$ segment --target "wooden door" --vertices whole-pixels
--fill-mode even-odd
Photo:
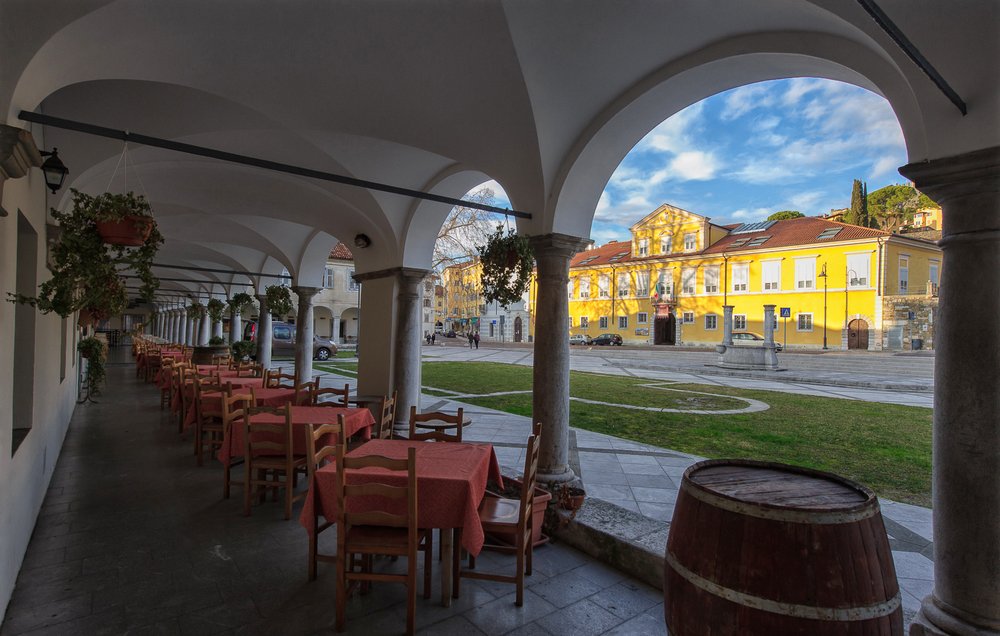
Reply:
[[[522,330],[523,328],[522,318],[519,316],[515,318],[514,325],[514,342],[522,342],[523,332]]]
[[[850,321],[848,327],[848,349],[867,350],[869,346],[868,325],[864,320],[857,319]]]
[[[675,319],[672,314],[667,316],[657,316],[654,322],[654,344],[658,344],[674,345],[676,342],[676,330]]]

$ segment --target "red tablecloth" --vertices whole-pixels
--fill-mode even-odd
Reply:
[[[305,425],[336,424],[338,420],[338,415],[345,415],[345,439],[359,433],[363,439],[370,439],[371,426],[376,422],[370,410],[362,408],[318,407],[310,406],[291,406],[293,450],[294,454],[303,454],[307,452],[305,433]],[[234,426],[229,436],[225,439],[217,456],[225,465],[235,457],[242,457],[244,453],[244,445],[245,431],[242,426]],[[286,421],[284,415],[263,413],[252,416],[253,423],[274,424],[282,424]],[[321,439],[321,445],[336,445],[337,439],[331,437]]]
[[[161,358],[162,359],[168,358],[181,359],[183,355],[181,351],[175,350],[164,350],[160,352]],[[147,360],[146,359],[147,357],[145,353],[141,352],[136,356],[136,365],[140,368],[145,368]]]
[[[256,396],[257,404],[263,406],[283,406],[287,403],[295,403],[295,390],[284,388],[254,388],[253,391]],[[221,401],[219,393],[207,392],[201,396],[203,410],[217,412],[221,410]],[[197,414],[193,398],[185,417],[184,426],[185,430],[194,423]],[[251,392],[249,387],[232,390],[234,395],[245,395],[249,396]]]
[[[417,448],[416,467],[418,482],[418,523],[421,528],[462,528],[462,546],[473,555],[478,555],[483,546],[484,535],[477,509],[484,495],[488,476],[502,484],[499,465],[491,444],[478,444],[377,439],[367,442],[349,453],[350,456],[380,455],[405,460],[408,447]],[[313,531],[314,506],[318,503],[322,515],[329,520],[335,519],[337,510],[334,489],[336,463],[331,463],[318,470],[300,516],[300,522],[309,532]],[[349,473],[348,479],[353,483],[363,483],[365,474],[386,474],[382,469],[369,468]],[[405,477],[394,474],[392,478],[405,483]]]
[[[199,374],[215,374],[217,371],[220,378],[233,378],[237,377],[239,372],[235,369],[231,369],[227,366],[210,365],[198,365],[197,370]]]

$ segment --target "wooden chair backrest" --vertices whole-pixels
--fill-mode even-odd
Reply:
[[[417,413],[416,406],[411,406],[409,426],[409,439],[424,441],[439,441],[462,442],[463,416],[463,409],[459,408],[456,414],[452,415],[442,412]],[[447,424],[444,428],[426,429],[421,431],[421,423],[431,421]]]
[[[376,422],[376,430],[374,433],[374,439],[391,439],[393,435],[398,392],[393,392],[392,397],[386,396],[382,398],[380,406],[379,416]]]
[[[293,445],[290,408],[286,407],[268,407],[253,406],[244,408],[244,456],[248,462],[257,455],[284,456],[290,465]],[[283,415],[285,419],[284,423],[274,424],[253,422],[252,415],[265,412]]]
[[[294,374],[289,374],[281,373],[280,368],[275,372],[273,369],[267,377],[267,381],[264,385],[268,388],[288,388],[292,389],[296,388]]]
[[[205,393],[214,392],[221,393],[224,397],[232,395],[232,385],[228,383],[215,382],[199,377],[194,377],[195,400],[196,416],[203,421],[207,418],[217,418],[221,420],[222,416],[221,404],[218,410],[213,407],[206,407],[203,403],[202,397]]]
[[[319,380],[317,377],[315,380],[304,382],[294,386],[295,390],[294,405],[310,406],[315,403],[315,395],[318,388]]]
[[[520,502],[520,514],[518,525],[520,531],[526,533],[525,541],[531,542],[531,527],[534,492],[537,479],[537,471],[541,433],[541,423],[535,422],[532,427],[532,433],[527,442],[523,478],[523,485]]]
[[[245,409],[253,406],[252,397],[245,394],[238,394],[236,395],[225,395],[222,397],[221,404],[222,423],[225,439],[229,439],[229,433],[233,425],[241,426],[245,415]]]
[[[350,552],[345,540],[350,527],[356,525],[400,527],[408,528],[411,545],[411,553],[416,550],[417,536],[417,500],[416,449],[409,447],[406,460],[375,455],[352,457],[346,456],[344,445],[338,445],[336,451],[337,468],[335,482],[335,492],[337,507],[338,548],[345,554]],[[349,499],[355,497],[380,497],[387,500],[406,499],[405,513],[395,513],[385,510],[350,511]],[[394,485],[395,480],[390,478],[383,481],[377,481],[377,477],[366,477],[367,482],[356,484],[346,483],[347,471],[373,467],[406,474],[406,486]]]
[[[227,354],[212,354],[212,364],[216,365],[220,367],[224,366],[227,368],[229,368],[232,358],[230,354],[226,353]]]
[[[317,389],[313,395],[313,405],[320,406],[341,407],[345,407],[349,406],[348,398],[350,392],[349,385],[346,383],[342,389],[333,387],[319,388],[317,379]],[[332,400],[323,400],[323,396],[333,396]]]
[[[338,424],[306,424],[305,429],[307,455],[307,472],[310,486],[313,482],[315,471],[332,458],[335,458],[337,448],[344,445],[343,433],[344,429],[344,415],[338,415]],[[319,440],[330,434],[334,435],[337,441],[335,445],[318,446]]]

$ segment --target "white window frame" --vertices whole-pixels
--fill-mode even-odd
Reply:
[[[636,272],[636,282],[635,297],[649,297],[649,288],[650,272],[646,271]]]
[[[574,279],[570,278],[567,284],[567,298],[570,300],[574,298]]]
[[[681,276],[682,294],[689,295],[695,295],[696,285],[697,270],[694,268],[683,268],[681,272]]]
[[[324,267],[324,274],[323,287],[326,289],[335,289],[335,279],[336,269],[328,265]]]
[[[574,320],[573,316],[569,316],[568,319],[568,325],[570,329],[572,329],[574,325]]]
[[[660,291],[659,285],[663,286],[661,292],[663,296],[669,297],[673,295],[673,269],[661,269],[658,274],[657,283],[658,287],[658,291]]]
[[[813,313],[809,312],[802,313],[796,313],[796,332],[812,332],[814,328]],[[802,328],[802,321],[805,317],[808,321],[808,328]]]
[[[731,291],[735,293],[742,292],[747,292],[749,288],[749,263],[734,263],[732,266],[732,287]]]
[[[606,316],[601,316],[599,319],[599,329],[604,330],[608,329],[608,317]]]
[[[649,256],[649,239],[644,238],[638,241],[637,251],[637,255],[641,257]]]
[[[580,328],[588,328],[589,326],[589,317],[587,316],[581,316],[580,319]]]
[[[684,252],[692,252],[697,251],[698,239],[698,232],[689,232],[684,234]]]
[[[761,283],[761,287],[762,291],[778,291],[781,287],[781,260],[769,260],[762,262]]]
[[[610,298],[610,276],[606,274],[600,274],[598,281],[598,298]]]
[[[733,314],[733,331],[747,331],[747,316],[744,314]]]
[[[898,289],[900,294],[905,294],[908,292],[909,272],[909,255],[900,255],[898,259]]]
[[[817,258],[813,256],[814,257],[795,258],[795,288],[801,290],[812,290],[816,289],[816,264]],[[811,273],[811,278],[805,276]]]
[[[637,312],[637,324],[644,324],[648,323],[648,312]]]
[[[706,294],[713,293],[718,293],[719,289],[720,275],[720,267],[717,265],[713,266],[707,266],[703,267],[703,289]]]
[[[673,234],[664,234],[660,236],[660,254],[671,254],[673,245]]]
[[[694,317],[695,316],[694,312],[682,312],[682,324],[693,324],[695,320]]]
[[[619,315],[618,318],[618,329],[628,329],[628,315]]]
[[[356,271],[352,269],[347,272],[347,277],[348,287],[349,291],[359,291],[360,285],[353,277]]]
[[[852,289],[863,289],[870,288],[870,263],[871,257],[869,252],[851,253],[846,254],[846,270],[845,274],[847,286]],[[855,276],[850,275],[853,270]]]
[[[714,331],[718,329],[718,320],[719,316],[713,313],[709,313],[704,316],[704,329],[707,331]]]
[[[928,265],[928,281],[934,285],[940,285],[940,261],[935,259],[930,259]]]
[[[579,281],[579,297],[582,299],[590,299],[591,276],[582,276]]]
[[[630,274],[626,272],[617,274],[616,289],[616,293],[619,298],[629,296],[630,290]]]

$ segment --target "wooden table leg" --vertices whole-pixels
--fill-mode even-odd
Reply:
[[[441,543],[440,548],[442,557],[441,568],[441,582],[442,604],[445,607],[450,607],[452,599],[452,588],[453,546],[454,532],[452,528],[444,528],[440,530]]]

